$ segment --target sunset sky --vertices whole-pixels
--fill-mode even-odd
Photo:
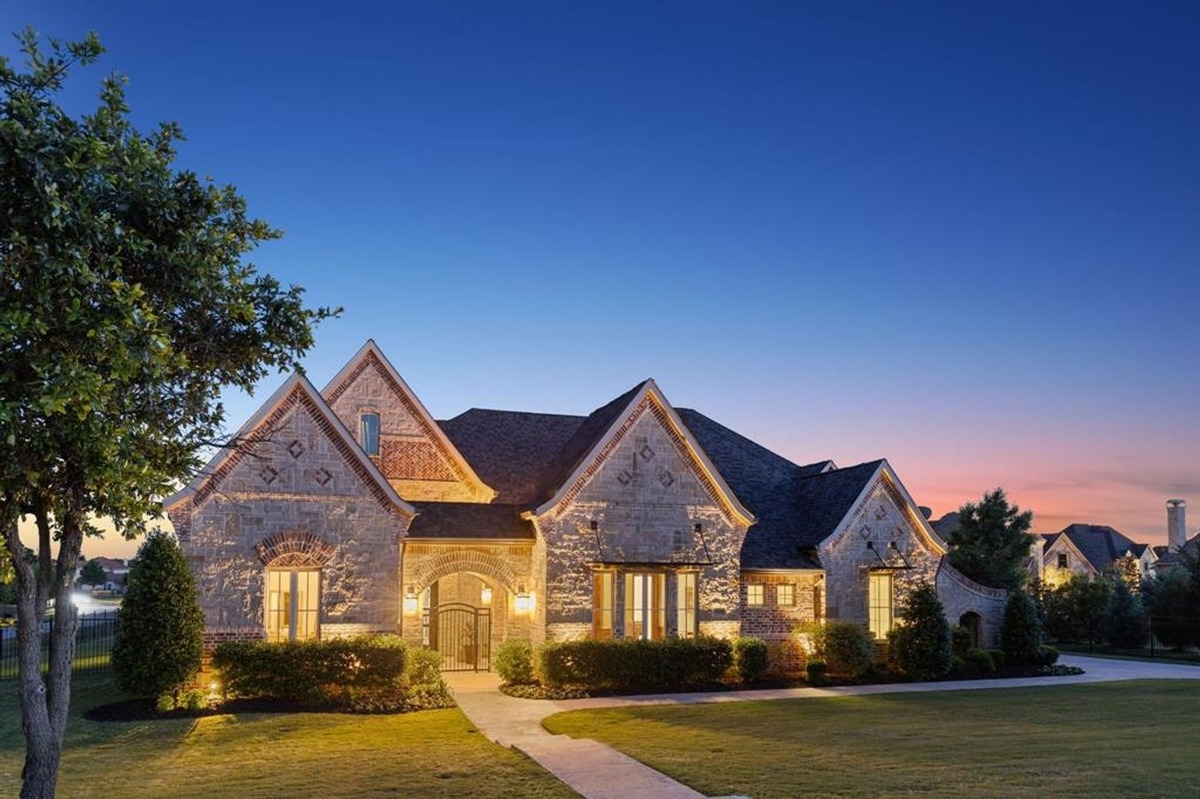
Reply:
[[[323,325],[305,367],[321,387],[368,337],[375,339],[437,419],[479,407],[584,414],[651,376],[675,405],[697,409],[799,463],[831,457],[841,466],[886,456],[917,501],[941,515],[999,485],[1048,533],[1074,521],[1110,524],[1139,541],[1165,542],[1165,499],[1179,496],[1193,505],[1189,534],[1200,527],[1200,364],[1197,307],[1200,286],[1200,3],[1176,3],[472,3],[184,3],[9,0],[0,11],[5,31],[30,26],[68,40],[95,29],[110,52],[71,83],[70,106],[84,111],[102,76],[115,69],[129,76],[129,100],[141,128],[175,119],[188,134],[179,165],[237,185],[255,213],[287,233],[253,255],[259,268],[306,287],[312,304],[344,306],[344,316]],[[275,376],[252,398],[228,396],[229,426],[238,427],[284,378]],[[132,554],[132,547],[87,544],[85,554]]]

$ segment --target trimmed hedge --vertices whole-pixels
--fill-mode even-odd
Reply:
[[[717,681],[733,664],[733,649],[730,641],[708,637],[687,638],[669,638],[664,640],[618,639],[553,642],[543,645],[537,652],[537,674],[543,684],[557,688],[576,686],[591,690],[629,691],[634,690],[677,690]]]
[[[235,698],[274,699],[319,704],[346,701],[347,697],[398,688],[404,675],[408,651],[403,639],[392,634],[341,639],[279,642],[230,642],[219,645],[213,652],[213,667],[219,672],[226,695]]]

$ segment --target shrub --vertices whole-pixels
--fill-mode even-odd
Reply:
[[[1039,648],[1042,644],[1042,625],[1033,599],[1027,593],[1015,591],[1009,595],[1000,632],[1002,648],[1006,655],[1007,662],[1016,665],[1036,664],[1039,656]]]
[[[1059,650],[1052,646],[1046,645],[1041,645],[1038,650],[1037,656],[1034,664],[1043,667],[1052,665],[1056,663],[1060,655]]]
[[[996,669],[1001,669],[1005,667],[1007,660],[1005,652],[1001,649],[992,649],[990,650],[986,650],[992,660]]]
[[[532,684],[534,680],[532,646],[528,641],[509,639],[503,642],[497,651],[495,663],[497,671],[505,685],[521,685]]]
[[[809,684],[816,686],[824,684],[827,678],[827,667],[825,661],[811,660],[806,664],[806,670],[807,680]]]
[[[173,691],[193,678],[201,666],[204,617],[198,604],[196,587],[186,560],[174,538],[157,529],[142,543],[127,575],[127,591],[118,615],[118,627],[111,658],[116,684],[122,691],[141,696],[156,696]]]
[[[950,627],[945,618],[944,610],[933,585],[923,581],[911,591],[907,599],[903,625],[891,629],[888,634],[889,663],[913,680],[932,680],[945,676],[950,670],[952,663],[951,636]]]
[[[992,657],[988,651],[978,648],[970,648],[966,653],[963,659],[974,672],[981,675],[987,675],[994,674],[996,670],[996,665]]]
[[[959,658],[965,658],[966,654],[973,646],[973,636],[971,630],[965,627],[959,626],[955,626],[951,628],[951,643],[952,653]]]
[[[876,651],[874,639],[866,628],[852,622],[838,621],[830,621],[825,624],[820,639],[819,652],[827,664],[828,672],[835,677],[850,679],[859,679],[872,669]]]
[[[1148,638],[1148,619],[1141,601],[1129,588],[1124,580],[1115,582],[1104,620],[1105,637],[1109,644],[1115,647],[1134,649],[1143,647]]]
[[[768,664],[768,647],[763,640],[753,637],[742,637],[735,640],[733,646],[734,662],[740,681],[746,684],[752,684],[760,680],[767,670]]]
[[[406,712],[454,707],[455,703],[441,672],[442,655],[434,649],[419,648],[408,650],[402,682],[403,687],[398,708],[383,708],[376,712],[382,712],[392,709],[402,710]],[[385,698],[388,689],[384,691]]]
[[[319,704],[350,700],[365,693],[402,688],[401,681],[405,675],[408,650],[403,640],[393,634],[342,639],[277,642],[230,642],[219,645],[213,652],[213,666],[219,673],[227,695],[242,698],[268,698]]]
[[[733,664],[732,646],[729,641],[707,637],[683,639],[675,638],[652,641],[637,639],[586,640],[546,643],[536,653],[537,675],[541,682],[552,687],[575,686],[591,689],[624,691],[637,690],[672,690],[704,684],[719,679]]]

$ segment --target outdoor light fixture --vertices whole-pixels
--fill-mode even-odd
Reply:
[[[414,586],[409,585],[405,594],[403,602],[404,612],[411,614],[416,613],[418,606],[418,600]]]
[[[701,523],[697,522],[694,526],[694,531],[697,535],[698,534],[702,533],[702,527]]]
[[[594,532],[598,530],[598,520],[592,519],[589,524],[590,530]]]
[[[515,598],[515,608],[518,613],[528,613],[532,611],[533,607],[533,597],[531,593],[526,590],[523,584],[518,587],[518,592]]]
[[[482,587],[480,596],[481,600],[481,603],[486,606],[491,604],[492,600],[492,588],[486,584]]]

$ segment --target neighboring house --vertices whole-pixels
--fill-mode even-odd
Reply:
[[[1145,576],[1153,570],[1158,557],[1151,545],[1134,542],[1110,526],[1075,523],[1056,533],[1040,534],[1042,541],[1042,567],[1043,579],[1047,585],[1055,586],[1065,582],[1075,575],[1098,576],[1121,558],[1130,557],[1136,561],[1139,574]]]
[[[120,559],[101,557],[91,559],[101,564],[105,574],[105,582],[99,588],[109,591],[124,591],[126,579],[129,569],[128,561]]]
[[[695,411],[672,406],[652,379],[640,384],[585,417],[473,409],[447,421],[436,422],[374,343],[369,341],[321,392],[299,373],[287,380],[237,434],[247,445],[220,453],[188,487],[163,503],[197,578],[208,643],[239,638],[289,639],[397,630],[412,643],[437,646],[450,667],[486,667],[486,652],[507,637],[538,642],[581,638],[756,635],[774,641],[791,641],[800,622],[832,618],[859,622],[881,637],[892,627],[909,588],[921,579],[935,582],[951,622],[972,625],[983,644],[995,641],[1006,593],[974,584],[944,562],[945,547],[885,459],[839,469],[831,460],[799,466]]]

